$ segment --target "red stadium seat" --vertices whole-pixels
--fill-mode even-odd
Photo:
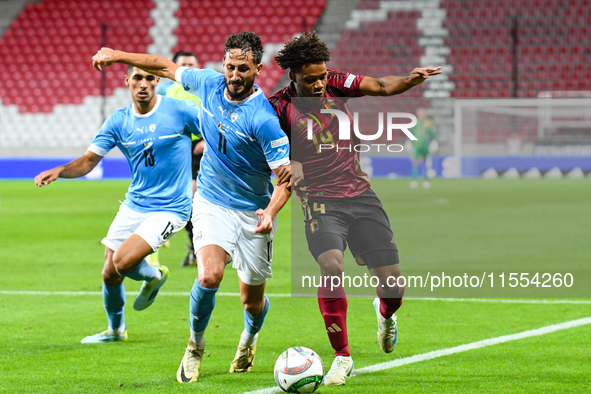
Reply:
[[[37,84],[21,83],[15,86],[11,80],[2,83],[7,86],[2,90],[1,97],[5,105],[10,102],[19,106],[19,112],[50,112],[55,104],[75,102],[81,103],[84,95],[96,93],[94,86],[100,82],[100,75],[89,68],[89,58],[100,44],[101,24],[103,20],[108,20],[108,46],[131,50],[135,52],[145,52],[152,41],[148,34],[148,28],[151,24],[150,11],[154,5],[137,7],[137,1],[88,1],[82,2],[74,0],[53,1],[45,0],[39,2],[27,3],[23,10],[11,24],[0,39],[0,53],[8,71],[14,77],[17,72],[24,77],[28,75],[31,81],[39,80],[36,76],[45,71],[48,78]],[[37,91],[35,101],[18,98],[24,89]],[[114,87],[124,86],[124,80],[119,75],[113,81]],[[74,74],[82,85],[77,86],[70,83]],[[81,74],[81,69],[87,71]]]

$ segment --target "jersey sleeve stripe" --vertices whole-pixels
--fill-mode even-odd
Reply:
[[[87,150],[92,152],[98,155],[103,157],[107,155],[108,153],[108,151],[101,148],[94,144],[91,144]]]
[[[276,161],[270,162],[268,162],[269,168],[273,170],[285,165],[289,165],[290,163],[290,159],[287,157]]]
[[[175,72],[175,78],[176,82],[183,84],[182,83],[182,74],[187,67],[179,67]]]

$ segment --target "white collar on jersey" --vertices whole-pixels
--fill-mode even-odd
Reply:
[[[255,93],[254,93],[243,100],[239,101],[229,100],[226,93],[227,88],[224,89],[223,98],[224,96],[225,101],[232,104],[237,105],[245,104],[246,103],[252,99],[263,93],[261,88],[257,86],[254,88],[256,88]]]
[[[149,112],[145,114],[139,114],[136,110],[134,105],[132,103],[132,109],[133,115],[139,118],[144,118],[149,116],[156,112],[160,104],[161,100],[161,95],[157,95],[157,101],[152,110]]]

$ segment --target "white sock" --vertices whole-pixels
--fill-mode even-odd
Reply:
[[[240,342],[245,345],[249,346],[253,345],[258,337],[258,333],[254,334],[250,334],[246,329],[242,331]]]
[[[191,340],[196,344],[197,344],[201,343],[204,339],[204,331],[198,333],[191,330],[190,337]]]
[[[162,273],[160,269],[156,267],[156,276],[148,283],[155,283],[161,280],[162,276]]]
[[[117,329],[116,330],[109,326],[108,328],[111,330],[115,331],[116,333],[120,335],[124,333],[126,329],[125,323]]]

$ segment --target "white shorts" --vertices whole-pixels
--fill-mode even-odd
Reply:
[[[188,223],[172,213],[160,211],[160,212],[141,213],[134,210],[122,203],[118,212],[108,231],[107,235],[102,241],[103,244],[114,251],[128,238],[133,234],[137,234],[142,238],[156,251],[160,248],[171,235],[181,230]]]
[[[218,245],[228,253],[233,262],[233,268],[237,269],[238,275],[243,282],[249,285],[260,285],[272,276],[271,264],[272,260],[272,244],[277,224],[277,217],[273,221],[273,231],[269,234],[255,234],[254,231],[259,221],[258,217],[254,211],[242,211],[225,208],[208,201],[198,194],[194,197],[192,221],[193,225],[194,247],[195,252],[207,245]]]

